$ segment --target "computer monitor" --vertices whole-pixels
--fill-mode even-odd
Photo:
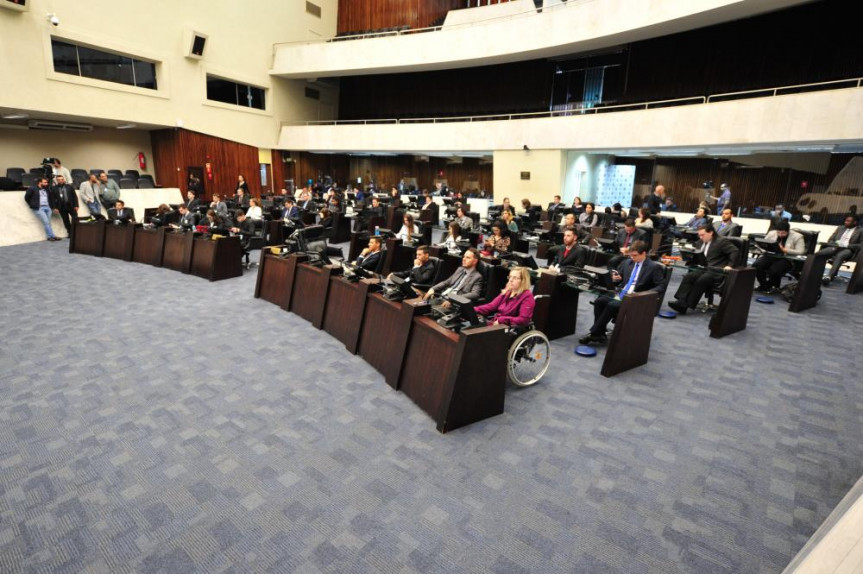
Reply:
[[[303,251],[309,255],[309,263],[318,266],[330,265],[332,263],[327,254],[327,244],[325,240],[321,239],[317,239],[312,241],[307,241],[305,248]]]
[[[519,266],[526,267],[533,270],[538,269],[538,265],[533,257],[527,253],[519,252],[512,252],[512,256]]]
[[[606,268],[602,267],[586,266],[583,269],[591,278],[593,286],[600,289],[613,290],[614,288],[614,283],[611,272]]]
[[[454,304],[458,305],[461,318],[473,326],[482,324],[474,307],[474,302],[458,294],[450,294],[445,298]]]
[[[391,281],[395,288],[387,294],[387,298],[394,300],[410,299],[418,296],[411,286],[409,280],[404,279],[397,276],[392,276]]]

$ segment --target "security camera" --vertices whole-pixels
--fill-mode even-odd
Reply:
[[[48,14],[48,20],[54,27],[58,27],[60,24],[60,20],[56,15],[52,13],[53,14]]]

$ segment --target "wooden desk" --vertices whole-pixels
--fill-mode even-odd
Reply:
[[[383,247],[385,251],[383,254],[384,260],[383,265],[381,268],[381,274],[385,276],[391,272],[389,271],[400,270],[404,269],[393,269],[393,262],[397,252],[397,248],[402,245],[402,240],[394,237],[390,237],[385,240]]]
[[[194,233],[190,232],[170,232],[165,234],[163,251],[162,264],[163,267],[184,273],[190,273],[190,266],[193,243]]]
[[[132,256],[135,236],[136,224],[114,224],[108,221],[105,228],[103,256],[130,261],[132,261]]]
[[[161,227],[157,229],[147,229],[142,227],[135,230],[135,236],[132,261],[158,266],[162,265],[165,232],[165,228]]]
[[[104,235],[106,224],[104,219],[93,222],[82,223],[73,218],[72,221],[71,236],[69,246],[69,252],[97,256],[101,257],[103,255],[104,241]]]
[[[577,309],[579,298],[579,290],[565,287],[566,281],[566,274],[543,270],[538,279],[534,288],[534,295],[550,295],[548,303],[538,304],[543,300],[538,301],[534,315],[534,323],[537,329],[541,331],[551,340],[569,336],[576,332]]]
[[[756,270],[750,266],[742,269],[734,269],[729,271],[726,280],[724,292],[721,298],[720,305],[710,322],[710,337],[719,338],[745,329],[747,324],[749,312],[756,275]]]
[[[371,285],[379,283],[378,279],[363,279],[358,282],[351,282],[340,276],[331,276],[328,295],[326,300],[323,323],[323,329],[344,344],[349,352],[356,355],[366,307],[366,303]]]
[[[265,242],[267,246],[280,245],[284,243],[283,223],[281,219],[277,219],[275,220],[268,220],[263,222]]]
[[[191,274],[213,281],[242,276],[242,246],[238,237],[226,237],[216,240],[201,238],[194,238],[191,259],[190,268]]]
[[[820,296],[821,286],[821,282],[829,255],[823,253],[819,251],[814,254],[809,255],[805,261],[803,267],[797,290],[792,300],[789,305],[789,312],[800,312],[815,307]]]
[[[296,272],[297,265],[308,260],[308,256],[304,254],[294,254],[284,257],[265,252],[260,261],[254,296],[277,305],[285,311],[289,311]]]
[[[606,377],[611,377],[617,374],[647,363],[654,318],[656,314],[658,302],[658,293],[653,291],[645,291],[638,293],[633,293],[623,298],[619,311],[615,320],[615,324],[601,370],[601,374]]]
[[[331,277],[335,266],[316,267],[305,263],[300,263],[296,268],[293,290],[290,303],[290,311],[309,321],[318,329],[322,328],[325,309]]]
[[[401,370],[414,317],[426,313],[430,310],[430,304],[418,298],[402,302],[389,301],[379,293],[374,293],[368,297],[358,348],[360,355],[371,365],[384,375],[386,383],[398,390]]]
[[[846,292],[848,294],[855,294],[863,290],[863,249],[860,249],[857,256],[854,261],[855,263],[855,267],[847,287]]]
[[[399,383],[399,388],[434,420],[439,432],[444,433],[503,412],[506,380],[506,353],[511,339],[503,325],[479,328],[456,334],[440,326],[427,316],[414,318]]]

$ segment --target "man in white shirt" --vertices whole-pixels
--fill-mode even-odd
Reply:
[[[828,275],[823,278],[823,285],[829,285],[835,278],[842,264],[849,259],[859,250],[861,243],[861,229],[857,227],[858,221],[856,215],[848,215],[845,219],[843,226],[839,226],[830,237],[827,243],[818,253],[827,253],[832,259],[831,267]]]

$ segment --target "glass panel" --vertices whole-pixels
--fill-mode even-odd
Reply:
[[[52,47],[54,68],[55,72],[76,75],[80,75],[78,66],[76,46],[52,38]]]
[[[81,75],[87,77],[129,85],[134,85],[132,73],[132,59],[128,57],[104,52],[90,48],[79,46],[78,51],[81,68]]]
[[[207,79],[207,99],[236,105],[237,101],[236,84],[225,80],[208,76]]]
[[[148,88],[153,90],[157,89],[155,66],[153,63],[136,60],[135,59],[134,64],[135,82],[138,87]]]
[[[251,107],[263,110],[265,109],[265,90],[260,88],[250,87],[251,99]]]

